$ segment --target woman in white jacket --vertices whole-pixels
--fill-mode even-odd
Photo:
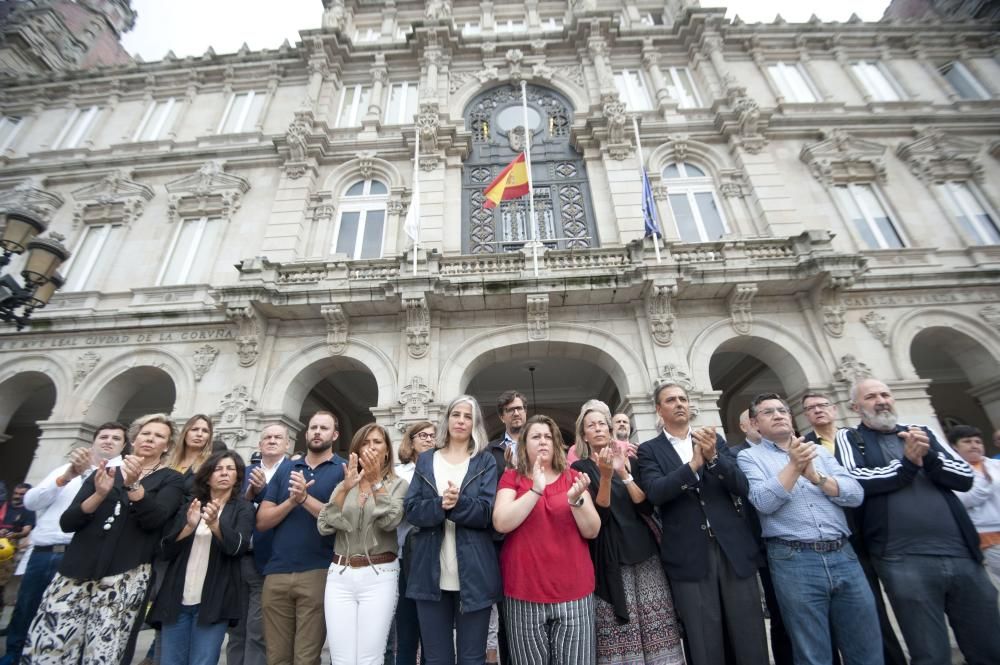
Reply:
[[[956,452],[973,468],[975,475],[973,488],[966,492],[955,492],[965,507],[980,536],[980,543],[985,559],[985,565],[995,586],[1000,590],[1000,460],[990,459],[984,455],[985,447],[980,429],[968,426],[957,426],[948,431],[947,439]]]

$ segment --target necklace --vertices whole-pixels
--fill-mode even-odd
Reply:
[[[140,477],[141,478],[147,477],[156,471],[163,465],[159,461],[156,465],[150,468],[143,467]]]

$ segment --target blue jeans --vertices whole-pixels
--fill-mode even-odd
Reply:
[[[990,581],[984,567],[969,557],[928,556],[924,555],[887,555],[873,558],[873,562],[886,591],[902,632],[911,657],[911,665],[947,665],[952,661],[945,615],[953,630],[959,647],[968,665],[995,665],[1000,662],[1000,612],[998,608],[997,591]]]
[[[399,593],[395,617],[396,639],[395,665],[416,665],[416,658],[420,637],[416,601],[405,597],[406,577],[404,573],[405,567],[401,565],[399,579]],[[426,655],[422,653],[421,665],[426,665]]]
[[[853,549],[846,543],[839,551],[823,552],[770,542],[767,546],[769,567],[784,623],[792,642],[795,665],[823,665],[832,662],[834,643],[840,652],[844,665],[882,665],[884,661],[881,635],[874,597]]]
[[[218,665],[221,649],[229,623],[225,621],[205,626],[197,624],[199,605],[182,605],[177,620],[171,624],[163,624],[161,634],[161,665]]]
[[[459,611],[459,592],[441,591],[440,601],[416,601],[419,620],[422,647],[428,665],[481,665],[485,662],[487,636],[491,612],[491,606],[477,611],[463,613]]]
[[[29,627],[40,605],[43,594],[56,573],[64,554],[35,549],[32,553],[21,581],[13,614],[9,623],[6,641],[6,656],[10,663],[18,663],[25,644]]]

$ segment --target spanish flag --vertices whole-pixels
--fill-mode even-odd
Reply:
[[[525,159],[525,155],[522,151],[484,190],[486,200],[482,206],[487,209],[496,207],[500,201],[518,198],[528,194],[529,190],[527,169]]]

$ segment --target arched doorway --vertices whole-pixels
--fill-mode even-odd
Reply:
[[[148,366],[137,366],[129,369],[117,375],[101,389],[86,411],[86,422],[95,426],[111,420],[116,420],[123,423],[127,426],[138,417],[152,413],[165,413],[169,415],[173,412],[177,396],[174,381],[168,373],[158,367]]]
[[[752,398],[761,393],[774,392],[788,399],[806,387],[805,376],[801,368],[788,351],[772,341],[756,337],[742,336],[727,340],[718,347],[712,355],[709,364],[709,374],[713,390],[722,392],[718,402],[720,416],[729,445],[735,445],[744,442],[744,436],[739,427],[740,412],[748,408]],[[795,403],[789,405],[797,411]]]
[[[41,372],[28,372],[17,374],[0,385],[0,400],[7,419],[0,435],[0,448],[4,462],[0,467],[0,478],[9,488],[25,479],[35,455],[37,445],[42,433],[38,423],[49,419],[56,401],[56,386],[50,378]]]
[[[494,209],[484,209],[484,188],[525,148],[524,115],[520,87],[504,85],[483,92],[470,101],[465,110],[466,125],[472,133],[472,150],[463,167],[462,225],[462,251],[466,254],[495,253],[520,250],[533,235],[528,223],[529,207],[527,197],[504,201]],[[548,88],[527,85],[528,123],[531,127],[531,155],[535,213],[534,236],[550,248],[582,248],[599,246],[584,160],[569,143],[573,111],[571,103],[562,95]]]
[[[988,454],[993,455],[1000,451],[993,449],[990,443],[992,433],[1000,424],[992,421],[977,393],[977,388],[995,383],[1000,375],[1000,363],[981,343],[965,333],[950,327],[930,327],[922,330],[913,338],[910,348],[910,358],[917,373],[921,378],[931,381],[928,390],[932,406],[944,431],[960,424],[975,426],[983,431]]]

